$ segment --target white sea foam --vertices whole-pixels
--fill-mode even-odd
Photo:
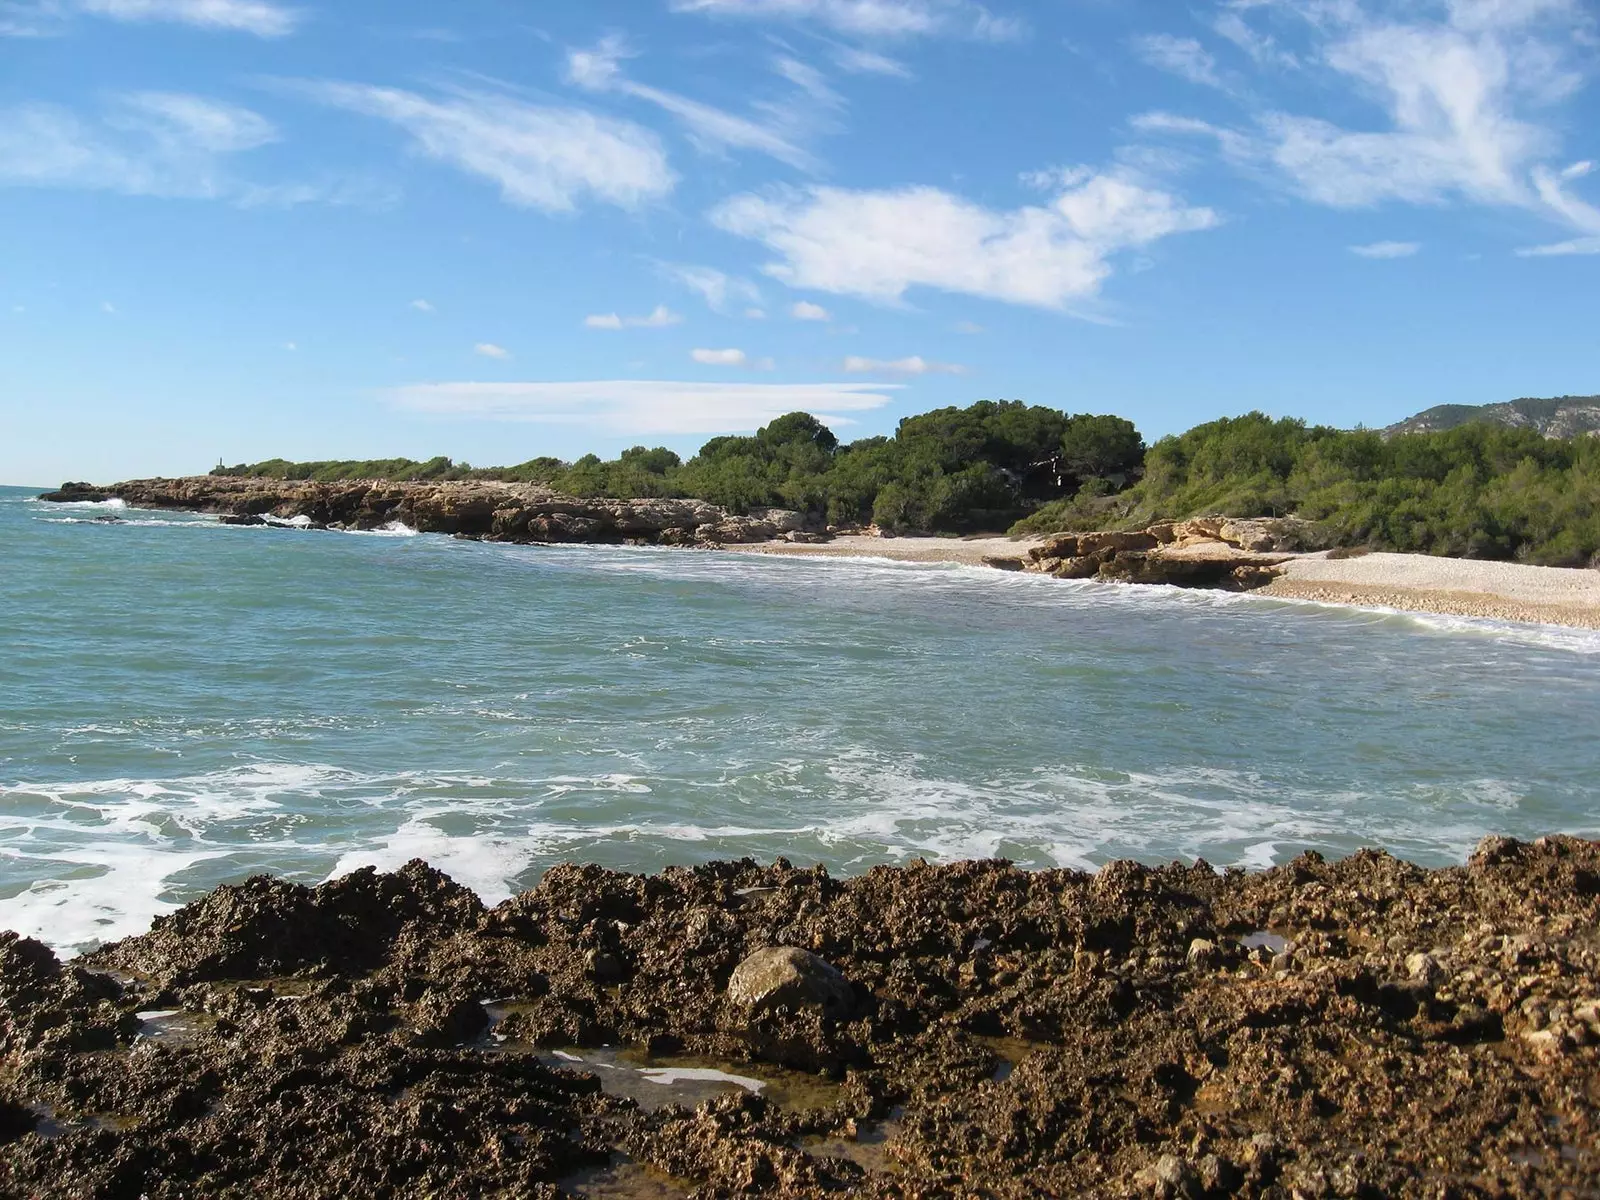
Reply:
[[[122,779],[0,788],[0,852],[26,875],[48,875],[0,904],[0,923],[68,950],[140,931],[184,896],[241,873],[225,862],[242,851],[303,876],[308,867],[331,879],[368,865],[391,871],[414,857],[427,860],[494,904],[527,883],[533,870],[567,858],[656,863],[751,854],[828,861],[846,870],[919,856],[935,860],[1004,856],[1026,865],[1090,869],[1115,857],[1207,859],[1215,864],[1265,868],[1311,845],[1340,851],[1371,843],[1430,861],[1461,860],[1484,833],[1505,828],[1524,802],[1525,785],[1488,777],[1440,794],[1420,785],[1397,805],[1367,793],[1275,784],[1254,772],[1202,769],[1122,774],[1063,767],[1019,770],[998,778],[964,781],[927,776],[915,755],[889,761],[865,747],[834,754],[822,784],[799,796],[780,786],[759,803],[731,796],[711,803],[709,820],[675,815],[697,791],[708,799],[729,783],[712,779],[643,813],[630,809],[661,786],[629,776],[491,778],[472,773],[364,774],[325,766],[269,763],[171,780]],[[299,841],[295,823],[308,808],[318,813],[311,843]],[[179,876],[192,880],[174,894]]]
[[[114,497],[103,501],[44,502],[37,497],[32,497],[27,502],[44,504],[48,503],[51,508],[57,508],[65,510],[86,510],[121,511],[130,508],[124,499]]]

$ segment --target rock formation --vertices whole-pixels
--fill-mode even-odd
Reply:
[[[806,526],[801,514],[778,509],[756,509],[742,516],[703,501],[684,499],[587,499],[559,494],[539,485],[486,482],[408,482],[354,481],[334,483],[203,476],[129,481],[104,488],[72,483],[41,498],[53,502],[103,501],[117,497],[133,507],[219,513],[229,523],[254,524],[268,519],[309,521],[308,527],[371,530],[398,522],[420,532],[441,533],[501,542],[578,543],[636,543],[709,546],[759,542],[802,533]]]
[[[1016,560],[992,560],[989,565],[1048,574],[1062,579],[1095,579],[1119,582],[1246,590],[1265,586],[1278,576],[1281,565],[1295,553],[1323,547],[1312,524],[1293,518],[1238,520],[1216,517],[1158,524],[1141,531],[1066,533],[1053,535]]]
[[[554,866],[532,890],[493,907],[419,862],[387,875],[368,869],[312,889],[264,877],[213,892],[137,936],[66,964],[39,943],[0,933],[0,1197],[538,1197],[591,1194],[1026,1200],[1035,1196],[1492,1197],[1593,1196],[1600,1166],[1600,843],[1556,836],[1530,844],[1487,838],[1465,866],[1428,871],[1371,850],[1335,863],[1311,853],[1262,873],[1115,862],[1097,872],[1023,871],[1001,861],[876,868],[853,878],[746,859],[634,876],[591,866]],[[649,1189],[593,1191],[584,1172],[616,1172],[622,1155]],[[720,1095],[685,1098],[670,1080],[711,1074],[729,1082]]]

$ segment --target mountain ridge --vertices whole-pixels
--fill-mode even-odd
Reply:
[[[1400,434],[1440,432],[1475,422],[1493,423],[1512,428],[1531,428],[1549,438],[1570,438],[1578,436],[1600,434],[1600,395],[1546,398],[1526,398],[1477,406],[1454,404],[1436,405],[1381,430],[1385,438]]]

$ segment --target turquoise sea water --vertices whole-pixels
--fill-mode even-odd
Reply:
[[[218,884],[267,870],[312,883],[371,862],[388,868],[420,855],[494,900],[533,883],[544,866],[569,858],[640,870],[748,853],[856,872],[875,862],[1001,855],[1031,866],[1203,857],[1214,864],[1267,865],[1312,847],[1333,855],[1376,844],[1426,864],[1460,861],[1483,833],[1600,832],[1600,636],[1580,632],[1354,611],[1246,597],[1073,583],[968,568],[643,549],[504,547],[393,532],[367,535],[221,527],[208,518],[91,506],[52,507],[0,489],[0,923],[70,949],[143,929],[153,916]]]

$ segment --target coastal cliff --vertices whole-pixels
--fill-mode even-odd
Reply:
[[[320,528],[368,530],[399,522],[420,532],[448,534],[500,542],[553,543],[633,543],[692,546],[751,543],[804,534],[805,522],[800,514],[779,509],[755,509],[742,516],[700,500],[655,498],[624,500],[566,496],[539,485],[477,481],[425,482],[353,481],[335,483],[205,476],[127,481],[105,487],[74,483],[40,497],[47,502],[65,503],[119,499],[134,507],[217,513],[232,524],[298,520]]]

